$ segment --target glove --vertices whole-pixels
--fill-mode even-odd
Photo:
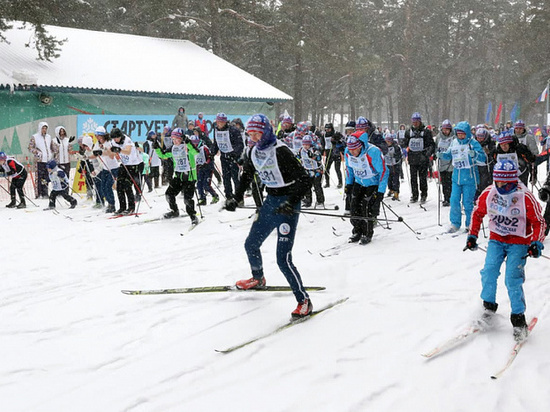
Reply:
[[[234,212],[236,209],[238,205],[238,203],[235,199],[231,198],[229,199],[227,199],[225,203],[224,208],[228,211]]]
[[[102,150],[94,150],[93,153],[94,156],[101,156],[103,152]]]
[[[379,207],[384,197],[384,193],[378,192],[377,192],[374,198],[374,205],[377,205]]]
[[[160,147],[158,140],[153,140],[152,144],[152,148],[155,149],[159,149]]]
[[[477,236],[473,235],[469,235],[467,238],[466,246],[464,250],[467,249],[474,251],[477,250],[478,247],[477,242]]]
[[[74,141],[76,137],[75,136],[71,136],[69,139],[69,142],[73,142]]]
[[[284,201],[275,211],[277,214],[290,215],[294,214],[294,207],[290,202],[286,201]]]
[[[550,198],[550,188],[548,188],[545,186],[543,186],[539,191],[539,197],[542,202],[548,202]]]
[[[183,141],[183,142],[187,144],[191,142],[189,138],[189,136],[185,135],[184,134]]]
[[[528,249],[528,255],[534,258],[539,258],[542,254],[542,250],[544,249],[544,245],[539,241],[535,241],[530,244],[530,245]]]
[[[116,146],[113,146],[110,148],[111,152],[115,153],[119,153],[121,152],[121,148]]]

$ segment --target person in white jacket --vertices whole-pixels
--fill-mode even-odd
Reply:
[[[55,136],[57,136],[53,140],[52,144],[57,147],[57,153],[56,160],[58,164],[58,167],[64,171],[69,178],[70,174],[70,144],[75,138],[74,136],[70,138],[67,135],[66,128],[61,125],[55,128]]]
[[[49,174],[47,170],[47,163],[56,157],[57,147],[53,145],[51,136],[47,133],[48,129],[48,124],[45,122],[40,122],[38,126],[38,132],[31,137],[28,148],[30,152],[34,155],[36,162],[37,169],[36,188],[36,198],[48,198],[48,182]]]

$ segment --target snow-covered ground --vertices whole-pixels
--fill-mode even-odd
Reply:
[[[17,210],[1,208],[3,231],[0,300],[1,329],[0,396],[3,411],[327,411],[548,411],[550,407],[549,307],[550,284],[548,259],[529,259],[526,272],[527,317],[538,316],[540,321],[513,365],[499,381],[489,377],[503,366],[513,344],[509,302],[502,278],[499,283],[497,327],[453,351],[428,361],[420,355],[460,330],[481,311],[479,271],[486,257],[483,252],[462,251],[467,235],[441,235],[448,226],[448,208],[441,209],[442,228],[437,223],[437,186],[432,181],[426,211],[415,205],[408,205],[409,186],[402,182],[402,202],[385,201],[420,235],[415,235],[402,223],[390,223],[390,229],[377,228],[373,242],[366,246],[354,245],[333,256],[323,258],[318,253],[346,242],[352,226],[340,218],[301,215],[293,258],[306,284],[326,286],[326,291],[310,293],[316,308],[347,296],[350,300],[307,321],[227,355],[216,352],[272,330],[286,322],[296,303],[291,293],[235,292],[186,295],[127,296],[120,289],[148,289],[231,284],[250,275],[243,244],[252,220],[250,210],[220,211],[220,204],[203,207],[204,222],[188,233],[189,218],[139,224],[168,210],[162,191],[146,195],[151,208],[141,203],[142,216],[109,219],[82,199],[75,210],[60,208],[58,215],[42,210],[47,201],[39,200],[40,207]],[[287,285],[275,261],[275,234],[271,234],[262,249],[268,285]],[[333,187],[325,190],[330,203],[342,204],[342,193]],[[481,247],[488,241],[480,236]],[[395,217],[386,209],[389,220]]]

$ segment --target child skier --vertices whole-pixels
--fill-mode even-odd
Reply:
[[[162,153],[161,149],[156,149],[158,156],[163,159],[172,158],[174,165],[174,176],[170,179],[169,186],[166,191],[165,195],[171,210],[163,216],[168,219],[179,216],[179,211],[176,201],[176,196],[182,191],[186,208],[186,212],[190,218],[193,226],[199,223],[194,206],[195,183],[197,179],[197,175],[195,163],[195,157],[199,152],[189,139],[181,128],[175,128],[171,134],[171,138],[173,143],[170,152]]]
[[[325,199],[322,184],[322,175],[323,173],[322,158],[321,152],[313,146],[313,140],[311,135],[307,134],[301,139],[302,146],[298,151],[297,156],[308,173],[311,179],[316,198],[316,203],[314,207],[324,209],[324,205]],[[311,189],[304,195],[303,207],[311,207],[312,201],[312,192]]]
[[[68,194],[69,180],[67,176],[64,171],[57,167],[57,162],[54,160],[50,160],[47,164],[47,170],[49,174],[49,180],[52,184],[52,189],[49,198],[49,206],[45,210],[55,209],[56,201],[57,196],[61,195],[66,201],[70,202],[70,208],[73,209],[77,206],[77,200]]]
[[[11,178],[9,189],[11,201],[6,207],[11,208],[15,207],[21,209],[26,207],[26,203],[23,190],[24,185],[27,178],[27,172],[24,166],[14,158],[7,156],[4,152],[0,152],[0,165],[5,173],[7,178]],[[16,207],[16,190],[21,202]]]
[[[452,186],[450,216],[451,226],[448,233],[454,233],[460,229],[462,220],[461,202],[466,216],[465,222],[465,226],[469,228],[471,215],[474,205],[474,201],[476,189],[479,183],[479,174],[477,166],[478,162],[485,162],[486,156],[479,142],[472,138],[471,129],[468,122],[463,121],[456,125],[455,130],[457,138],[453,140],[448,150],[439,154],[440,158],[446,160],[452,160],[453,165]]]
[[[195,161],[197,169],[197,188],[199,199],[198,204],[199,206],[206,205],[206,192],[210,193],[212,197],[211,203],[214,204],[219,201],[219,197],[211,185],[212,172],[213,168],[213,160],[209,148],[201,137],[205,135],[199,127],[194,127],[193,131],[193,135],[190,136],[191,143],[197,148],[198,152],[195,157]]]
[[[518,180],[518,170],[516,164],[510,160],[498,161],[494,168],[493,175],[494,183],[485,189],[478,199],[473,213],[472,224],[465,248],[472,250],[477,249],[477,238],[483,217],[488,213],[490,236],[484,267],[481,271],[482,290],[481,295],[485,312],[482,318],[488,326],[498,306],[496,302],[497,281],[502,263],[506,257],[505,281],[511,305],[511,322],[513,326],[513,334],[516,341],[522,341],[527,335],[528,331],[524,313],[526,308],[523,287],[525,276],[524,269],[527,255],[538,259],[543,249],[545,223],[540,205],[525,185]]]

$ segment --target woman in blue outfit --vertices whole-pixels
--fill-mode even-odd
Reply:
[[[483,164],[486,160],[486,156],[479,142],[472,137],[471,128],[468,122],[462,121],[456,125],[455,129],[456,137],[452,142],[449,148],[445,152],[441,152],[438,156],[442,159],[447,160],[451,160],[453,166],[450,216],[451,226],[449,232],[455,232],[460,229],[462,222],[462,217],[461,206],[464,207],[464,211],[466,216],[465,223],[466,228],[469,227],[472,212],[474,208],[474,203],[475,195],[479,181],[479,175],[477,164]]]

